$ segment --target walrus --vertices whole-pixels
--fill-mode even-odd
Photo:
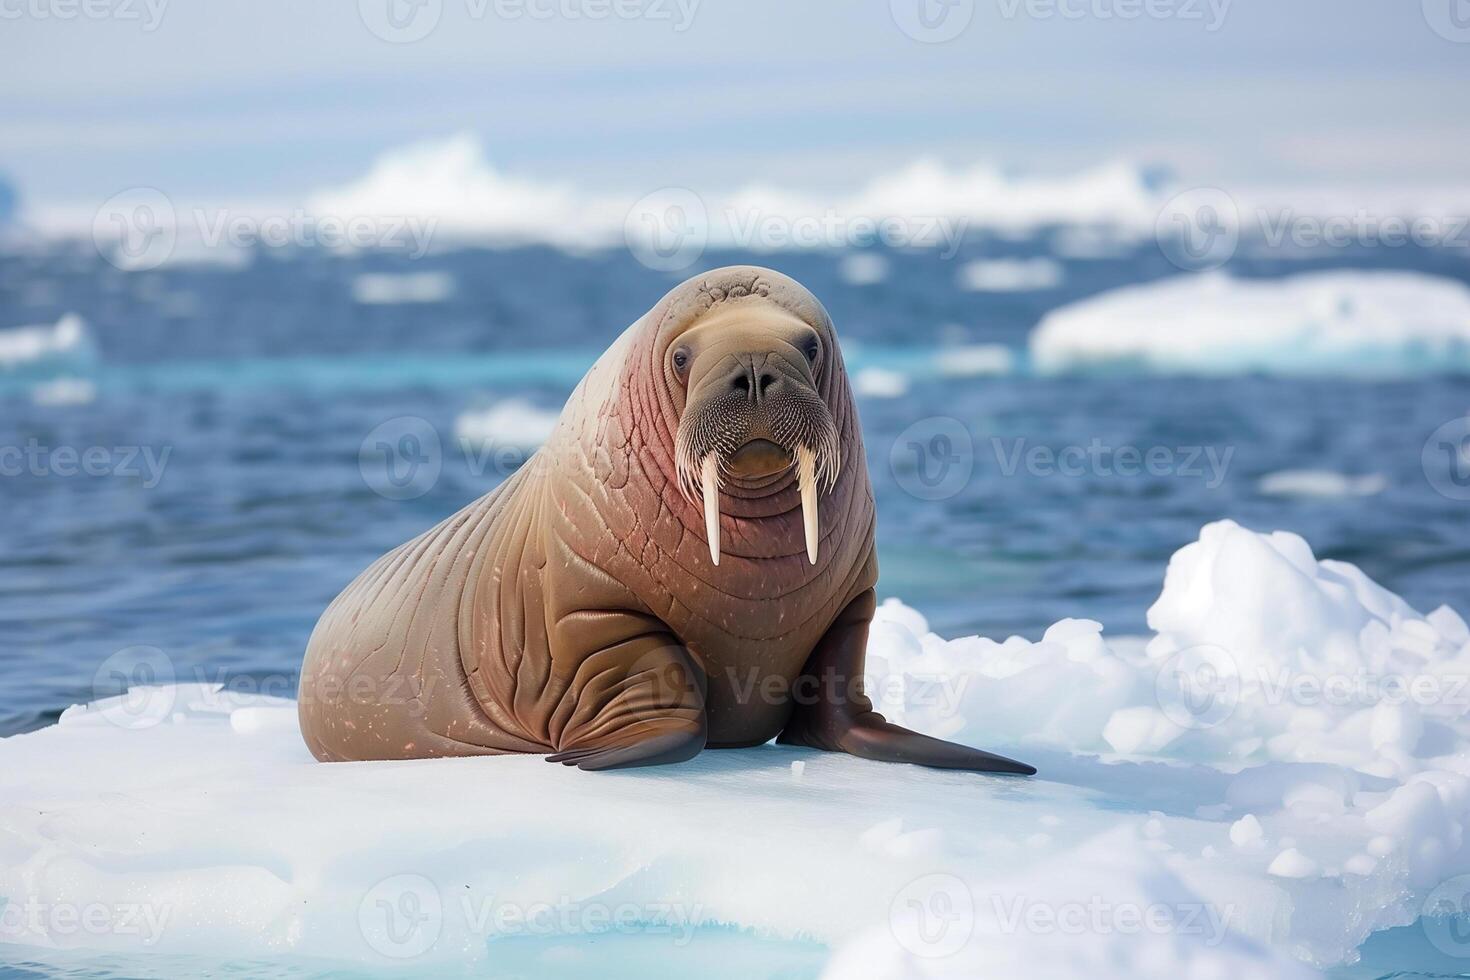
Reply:
[[[855,408],[832,322],[819,301],[798,283],[768,268],[728,267],[693,277],[671,291],[621,335],[578,384],[547,443],[496,489],[373,563],[328,606],[309,639],[298,692],[301,731],[314,757],[329,762],[532,752],[587,771],[677,763],[709,748],[749,747],[776,740],[870,759],[981,772],[1033,774],[1031,765],[909,731],[885,721],[862,691],[865,646],[876,600],[875,507]]]

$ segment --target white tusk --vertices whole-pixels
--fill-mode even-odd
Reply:
[[[705,457],[702,464],[702,488],[707,539],[713,564],[718,566],[720,561],[719,502],[718,458],[716,453],[710,452]]]
[[[817,499],[817,486],[814,455],[811,449],[803,446],[796,449],[797,467],[797,474],[801,503],[807,555],[811,564],[817,562],[819,530]]]

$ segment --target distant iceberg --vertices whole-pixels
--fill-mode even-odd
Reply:
[[[36,325],[0,330],[0,372],[15,372],[38,373],[54,367],[75,365],[93,360],[97,351],[84,321],[76,314],[67,314],[53,325]]]
[[[270,678],[233,691],[208,683],[158,683],[66,710],[54,727],[0,741],[0,942],[7,958],[72,966],[106,954],[120,975],[215,972],[222,961],[287,966],[566,976],[593,962],[598,976],[640,976],[639,962],[686,967],[714,954],[724,976],[773,975],[797,957],[806,976],[826,958],[826,978],[1039,976],[1071,980],[1313,977],[1315,968],[1350,963],[1371,932],[1423,921],[1423,944],[1458,943],[1434,914],[1462,909],[1455,876],[1470,872],[1470,721],[1462,681],[1470,670],[1470,628],[1445,606],[1424,615],[1347,563],[1318,559],[1300,536],[1212,523],[1170,560],[1146,639],[1106,638],[1098,622],[1063,619],[1037,640],[937,637],[920,613],[891,599],[880,607],[869,642],[867,692],[899,723],[1033,761],[1041,773],[1029,780],[920,769],[777,745],[707,753],[676,767],[592,775],[525,756],[317,765],[300,740],[295,703],[263,692],[292,689],[291,678]],[[153,678],[182,681],[161,651],[146,651]],[[50,913],[87,908],[91,929]],[[167,957],[196,957],[188,971]]]
[[[1238,279],[1222,273],[1177,276],[1146,284],[1112,290],[1050,312],[1030,336],[1031,365],[1042,374],[1093,369],[1134,370],[1220,375],[1236,373],[1402,375],[1430,372],[1470,370],[1470,288],[1454,280],[1416,273],[1343,270],[1266,280]]]
[[[310,194],[306,207],[312,215],[396,220],[412,217],[430,224],[444,240],[471,240],[513,244],[535,242],[576,249],[632,244],[637,248],[681,248],[695,240],[694,255],[706,245],[747,248],[759,251],[814,247],[841,249],[874,245],[932,247],[952,251],[972,227],[1024,232],[1056,224],[1129,228],[1131,236],[1151,230],[1165,197],[1150,169],[1125,162],[1108,163],[1081,172],[1058,175],[1018,175],[984,163],[955,168],[932,159],[918,159],[895,171],[876,175],[849,192],[785,188],[757,182],[723,188],[663,188],[648,195],[582,188],[568,181],[512,173],[494,164],[474,135],[460,134],[390,150],[379,157],[360,179]],[[887,272],[878,255],[849,255],[840,268],[845,280],[856,285],[879,281]]]

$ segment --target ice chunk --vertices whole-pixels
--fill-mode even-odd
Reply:
[[[372,273],[359,274],[353,281],[352,294],[355,302],[365,305],[418,304],[443,302],[453,296],[456,286],[453,276],[445,271],[427,271],[404,274]]]
[[[1045,290],[1055,288],[1064,280],[1064,270],[1060,263],[1044,256],[1027,259],[974,260],[961,267],[958,276],[958,283],[962,289],[974,292],[1012,292]]]
[[[1270,496],[1286,496],[1332,498],[1337,497],[1372,496],[1382,492],[1387,487],[1387,478],[1381,472],[1356,476],[1325,470],[1284,470],[1265,475],[1259,481],[1257,486],[1261,493]]]
[[[907,376],[899,372],[877,367],[868,367],[858,370],[853,377],[853,389],[858,396],[872,398],[899,398],[908,391],[909,383]]]
[[[521,449],[534,449],[546,441],[555,429],[560,413],[543,410],[522,399],[507,399],[484,409],[464,411],[455,419],[455,437],[462,443],[472,447],[501,447]]]
[[[1116,289],[1050,312],[1032,332],[1030,346],[1033,366],[1044,372],[1105,368],[1220,375],[1254,371],[1300,374],[1344,372],[1377,375],[1470,369],[1470,288],[1454,280],[1411,272],[1354,272],[1323,272],[1269,280],[1235,279],[1221,273],[1176,276],[1147,284]]]
[[[89,361],[95,357],[95,347],[84,321],[76,314],[67,314],[53,325],[39,325],[0,330],[0,370],[32,369],[54,364],[72,364]]]

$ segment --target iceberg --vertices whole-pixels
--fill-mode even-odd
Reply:
[[[154,684],[68,709],[53,727],[0,742],[0,960],[36,963],[122,962],[119,973],[159,972],[159,963],[248,964],[404,974],[628,975],[697,963],[712,975],[866,977],[1303,977],[1354,960],[1370,933],[1421,922],[1426,943],[1463,957],[1438,913],[1470,866],[1470,726],[1462,681],[1470,672],[1470,628],[1449,608],[1422,614],[1348,563],[1317,559],[1301,537],[1217,521],[1171,558],[1144,637],[1106,637],[1098,622],[1063,619],[1037,640],[937,637],[919,612],[887,598],[870,635],[868,692],[896,722],[1034,761],[1041,775],[1026,780],[889,765],[779,745],[705,753],[681,766],[591,775],[524,756],[318,765],[300,741],[294,704],[270,685]]]
[[[1282,374],[1356,374],[1374,376],[1470,371],[1470,288],[1451,279],[1410,272],[1329,271],[1268,280],[1237,279],[1222,273],[1181,275],[1146,284],[1115,289],[1052,311],[1034,328],[1029,341],[1032,367],[1043,374],[1100,369],[1220,375],[1254,372]]]
[[[692,261],[706,244],[763,251],[817,247],[839,250],[876,244],[941,248],[950,256],[970,229],[992,229],[1018,235],[1061,224],[1114,229],[1117,236],[1133,242],[1152,229],[1166,196],[1148,168],[1121,160],[1062,175],[1020,175],[983,162],[958,168],[930,158],[919,158],[893,171],[877,174],[847,192],[790,188],[758,183],[697,189],[670,186],[643,196],[506,171],[494,163],[474,134],[464,133],[387,150],[356,180],[310,193],[304,206],[312,215],[390,220],[416,218],[445,238],[515,244],[547,243],[573,251],[630,244],[658,263],[664,246]],[[889,270],[879,254],[862,252],[846,256],[838,269],[846,282],[860,286],[883,280]],[[1033,278],[1057,276],[1037,267],[1023,273]]]

